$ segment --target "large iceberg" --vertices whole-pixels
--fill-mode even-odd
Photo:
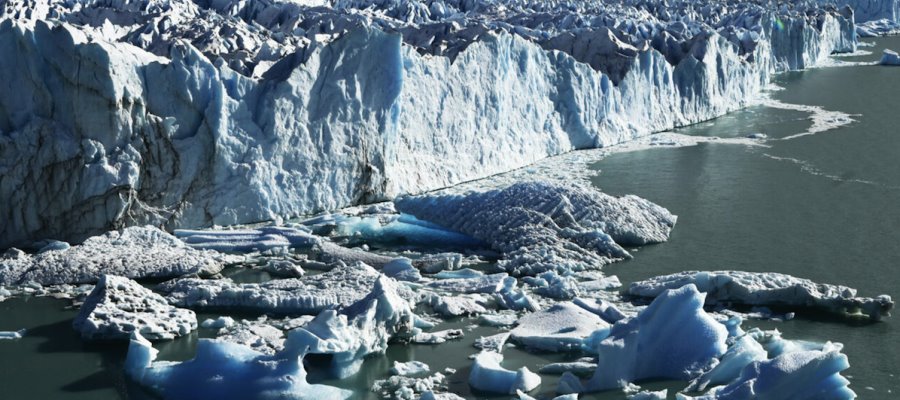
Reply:
[[[43,285],[86,283],[96,283],[104,274],[116,275],[134,279],[150,278],[159,279],[191,275],[207,276],[219,273],[224,267],[229,258],[216,252],[193,249],[178,239],[156,228],[148,227],[131,227],[89,238],[79,245],[71,246],[59,242],[46,246],[35,254],[29,254],[13,248],[0,256],[0,285],[9,285],[33,282]]]
[[[635,196],[613,197],[588,187],[540,182],[522,182],[505,188],[460,194],[431,194],[401,197],[394,201],[397,210],[487,242],[505,257],[497,264],[516,275],[531,275],[547,271],[571,272],[597,268],[608,263],[630,257],[629,253],[622,247],[662,242],[666,240],[677,218],[660,206]]]
[[[702,292],[706,293],[706,303],[711,304],[733,304],[755,306],[775,306],[809,308],[840,315],[855,314],[860,313],[876,320],[889,315],[894,303],[889,296],[883,295],[873,298],[857,297],[855,289],[839,285],[822,284],[784,274],[771,272],[761,273],[738,271],[686,271],[668,275],[660,276],[632,283],[626,291],[631,295],[645,297],[656,297],[668,289],[677,288],[687,284],[693,284]]]
[[[833,53],[856,50],[853,11],[803,0],[746,2],[734,0],[689,2],[517,1],[259,1],[123,0],[97,1],[7,0],[0,7],[0,126],[0,199],[0,249],[47,237],[74,242],[120,226],[151,223],[171,229],[258,222],[426,191],[518,168],[543,158],[581,148],[607,146],[666,129],[712,118],[742,107],[763,89],[774,72],[813,66]]]

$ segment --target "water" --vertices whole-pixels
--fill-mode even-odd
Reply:
[[[632,260],[605,268],[626,282],[679,271],[729,269],[782,272],[822,282],[856,287],[864,297],[885,294],[900,297],[900,272],[897,268],[900,244],[900,156],[900,110],[896,95],[900,92],[900,68],[860,66],[810,70],[780,76],[776,83],[785,88],[773,96],[784,102],[819,106],[856,115],[854,123],[832,130],[789,140],[770,140],[767,148],[713,143],[679,149],[658,149],[613,155],[592,166],[602,171],[592,182],[611,194],[633,193],[662,205],[680,217],[668,243],[640,249]],[[900,394],[900,332],[895,319],[864,325],[803,318],[783,323],[746,322],[750,326],[780,329],[785,337],[843,342],[850,364],[851,387],[864,399],[894,399]],[[761,131],[774,139],[800,134],[810,126],[806,113],[756,107],[707,123],[678,130],[681,134],[738,137]],[[900,38],[877,39],[871,56],[846,59],[856,61],[877,60],[883,47],[900,48]]]
[[[711,143],[689,148],[659,149],[613,155],[592,166],[603,171],[593,182],[610,194],[633,193],[659,203],[680,216],[669,242],[640,249],[633,260],[607,267],[605,272],[618,275],[624,283],[686,269],[733,269],[783,272],[827,283],[838,283],[859,288],[861,295],[869,296],[885,293],[899,297],[900,273],[893,270],[900,251],[900,170],[900,110],[894,96],[900,92],[900,68],[859,66],[813,70],[782,75],[776,82],[786,89],[773,96],[784,102],[819,106],[856,115],[856,122],[834,130],[784,141],[774,140],[804,132],[810,125],[807,113],[766,107],[755,107],[678,131],[684,134],[735,137],[761,132],[772,138],[764,148]],[[78,310],[66,309],[66,301],[47,298],[24,298],[0,302],[0,330],[30,329],[26,337],[16,341],[0,341],[0,399],[147,399],[151,396],[127,381],[122,373],[126,344],[82,342],[70,324]],[[787,338],[841,341],[851,361],[851,387],[864,399],[893,399],[900,390],[900,333],[894,320],[862,325],[815,318],[800,318],[786,322],[747,321],[745,325],[781,330]],[[446,322],[439,329],[464,328],[466,338],[439,345],[391,346],[385,356],[368,359],[359,374],[344,380],[322,382],[362,391],[361,398],[375,396],[364,392],[374,380],[386,378],[393,361],[421,360],[431,365],[433,371],[455,368],[448,380],[451,390],[467,397],[485,398],[485,393],[472,393],[467,383],[474,339],[500,332],[499,328],[471,327],[476,320],[464,318]],[[526,366],[536,371],[542,364],[577,359],[577,354],[534,354],[513,347],[504,351],[507,368]],[[191,358],[197,338],[213,336],[213,331],[202,329],[185,338],[156,344],[164,361]],[[900,48],[900,38],[877,39],[873,55],[852,60],[876,60],[883,47]],[[552,396],[558,377],[545,375],[537,395]],[[647,389],[670,388],[670,395],[685,386],[680,382],[641,383]],[[268,277],[244,271],[231,271],[233,279],[251,283]],[[622,393],[612,392],[581,397],[596,399],[622,399]],[[217,315],[200,313],[199,320]]]

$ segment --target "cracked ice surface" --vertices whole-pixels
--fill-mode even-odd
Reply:
[[[706,292],[706,303],[711,304],[738,304],[756,306],[784,306],[792,308],[812,308],[839,315],[861,313],[875,320],[889,315],[894,303],[888,295],[882,295],[874,298],[856,297],[856,289],[838,285],[822,284],[784,274],[771,272],[761,273],[738,271],[685,271],[669,275],[660,276],[632,283],[627,290],[628,294],[644,297],[655,297],[668,289],[676,288],[688,284],[693,284],[702,292]]]
[[[60,246],[34,254],[29,254],[13,249],[0,256],[0,285],[9,285],[33,282],[43,285],[90,283],[97,282],[105,273],[134,279],[151,278],[171,278],[186,275],[214,275],[221,271],[230,258],[217,252],[196,250],[186,245],[178,239],[156,228],[149,227],[132,227],[89,238],[77,246]]]
[[[636,196],[612,197],[589,187],[541,182],[516,183],[506,188],[461,194],[436,194],[402,197],[395,200],[397,210],[488,242],[496,250],[502,252],[504,257],[498,264],[515,275],[532,275],[550,270],[565,272],[593,269],[631,256],[622,246],[634,246],[666,241],[677,218],[662,207]]]

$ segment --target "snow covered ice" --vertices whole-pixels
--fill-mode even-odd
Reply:
[[[141,336],[151,340],[171,339],[188,334],[197,328],[197,318],[193,311],[170,306],[163,297],[126,278],[110,275],[104,275],[100,279],[94,289],[86,299],[73,323],[73,327],[86,339],[108,339],[127,340],[131,338],[133,332],[139,332]]]
[[[394,201],[397,210],[487,242],[505,256],[498,264],[514,275],[532,275],[551,270],[565,272],[593,269],[631,256],[623,247],[664,242],[675,223],[676,217],[660,206],[635,196],[613,197],[587,187],[539,182],[523,182],[501,189],[461,194],[432,194],[402,197]]]
[[[794,309],[799,308],[811,308],[843,316],[849,314],[860,313],[876,320],[889,315],[894,303],[889,296],[883,295],[873,298],[857,297],[855,289],[839,285],[822,284],[780,273],[759,273],[739,271],[686,271],[652,278],[646,280],[632,283],[627,290],[628,294],[645,297],[656,297],[667,289],[677,288],[687,284],[693,284],[702,292],[706,293],[706,303],[711,304],[734,304],[756,306],[782,306]]]
[[[87,283],[96,283],[105,273],[134,279],[155,278],[171,278],[186,275],[198,275],[205,276],[217,274],[228,261],[228,257],[219,253],[192,249],[173,236],[153,227],[132,227],[89,238],[79,245],[58,247],[33,254],[12,249],[0,256],[0,286],[33,282],[43,285]]]

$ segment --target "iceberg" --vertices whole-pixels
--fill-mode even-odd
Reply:
[[[19,285],[30,282],[46,285],[96,283],[104,275],[114,275],[135,279],[160,279],[191,275],[209,276],[218,274],[229,260],[227,256],[211,251],[195,250],[173,236],[153,227],[143,227],[135,226],[89,238],[80,245],[57,247],[34,254],[30,254],[20,251],[8,251],[0,257],[0,285]]]
[[[27,329],[21,329],[17,331],[0,331],[0,340],[14,340],[22,338],[27,333]]]
[[[518,391],[528,392],[540,385],[541,381],[540,377],[524,367],[516,371],[507,370],[500,365],[503,359],[502,355],[498,353],[486,351],[478,354],[475,358],[469,377],[469,385],[476,390],[493,393],[514,394]]]
[[[487,242],[505,257],[498,264],[514,275],[533,275],[552,270],[562,273],[594,269],[631,256],[623,247],[662,242],[666,240],[677,218],[663,208],[648,201],[634,196],[613,197],[588,187],[540,182],[521,182],[505,188],[460,194],[432,194],[402,197],[395,200],[395,207],[400,211]]]
[[[727,328],[703,310],[704,294],[699,292],[695,286],[689,284],[679,288],[664,291],[646,308],[634,317],[621,320],[600,335],[594,335],[586,344],[594,344],[598,362],[596,372],[585,384],[572,374],[563,374],[558,390],[562,393],[585,392],[606,390],[620,387],[626,383],[649,379],[667,379],[686,380],[709,368],[727,349],[726,341],[728,334]]]
[[[138,332],[142,337],[152,340],[167,340],[186,335],[197,329],[197,318],[193,311],[170,306],[164,298],[130,279],[112,275],[103,275],[85,300],[73,322],[73,327],[86,339],[130,340],[133,332]]]
[[[401,362],[395,361],[391,369],[391,373],[395,375],[405,376],[416,375],[421,375],[430,372],[430,367],[426,364],[422,362],[418,361]]]
[[[880,63],[882,65],[889,65],[893,66],[900,65],[900,54],[892,50],[884,49]]]
[[[254,312],[288,314],[316,314],[325,309],[346,306],[364,298],[380,275],[378,271],[364,264],[347,265],[339,264],[334,268],[327,272],[302,278],[294,278],[274,280],[261,283],[235,283],[227,279],[215,280],[184,278],[162,283],[157,288],[171,303],[181,307],[196,309],[234,309]],[[405,298],[413,298],[414,294],[406,288],[399,288]]]
[[[130,342],[124,368],[127,377],[162,397],[171,400],[204,398],[227,399],[274,398],[303,400],[330,399],[349,399],[353,392],[325,385],[307,383],[303,362],[304,354],[293,347],[272,355],[266,355],[241,345],[228,342],[203,339],[198,340],[195,358],[183,362],[155,361],[158,351],[145,339],[136,331]]]
[[[627,294],[643,297],[656,297],[668,289],[676,288],[688,284],[693,284],[702,292],[706,293],[706,304],[732,304],[756,306],[777,306],[797,308],[810,308],[842,316],[861,313],[874,320],[878,320],[885,316],[889,316],[894,304],[890,296],[882,295],[874,298],[856,297],[856,289],[838,285],[822,284],[780,273],[761,273],[738,271],[685,271],[669,275],[660,276],[632,283],[627,290]]]
[[[12,0],[0,10],[0,81],[9,83],[0,96],[0,198],[7,200],[0,215],[0,249],[50,237],[73,243],[121,226],[151,224],[171,229],[223,226],[274,220],[433,190],[519,168],[545,158],[577,149],[607,146],[722,115],[745,105],[763,90],[774,72],[812,67],[834,53],[856,50],[853,10],[801,0],[667,2],[659,0],[634,3],[509,1],[424,2],[342,1],[214,1],[158,0],[74,2]]]
[[[610,325],[598,316],[570,302],[562,302],[553,305],[546,309],[525,315],[517,321],[517,327],[510,331],[512,341],[533,349],[556,352],[561,351],[580,351],[585,338],[599,330],[609,329]]]

